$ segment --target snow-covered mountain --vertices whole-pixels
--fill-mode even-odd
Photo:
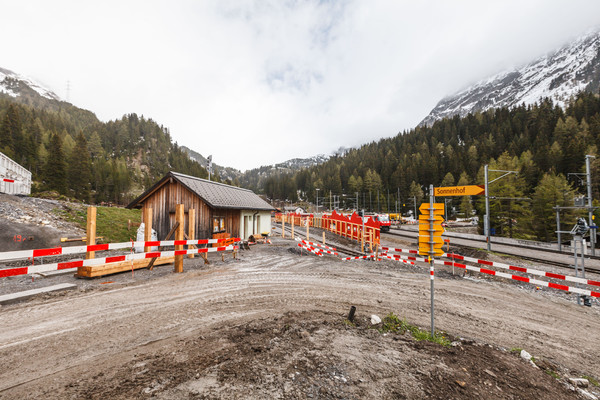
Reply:
[[[32,91],[45,98],[52,100],[61,100],[56,94],[47,88],[31,79],[13,72],[4,68],[0,68],[0,93],[4,93],[12,97],[17,97],[25,95],[29,92]]]
[[[457,115],[464,116],[470,113],[497,107],[509,107],[521,104],[532,104],[546,97],[551,98],[557,105],[564,107],[571,97],[580,91],[585,90],[597,92],[600,85],[600,30],[582,37],[554,52],[538,59],[524,67],[503,72],[482,81],[452,96],[442,99],[424,120],[419,125],[432,125],[436,120]]]
[[[307,158],[296,158],[292,159],[276,164],[272,166],[273,169],[294,171],[320,164],[321,164],[328,160],[331,157],[322,154],[314,156]]]

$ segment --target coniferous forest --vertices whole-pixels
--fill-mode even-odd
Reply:
[[[322,164],[296,173],[273,176],[266,181],[264,191],[270,198],[315,201],[319,188],[320,204],[355,208],[358,197],[358,209],[407,213],[420,205],[430,186],[484,185],[484,165],[489,164],[489,170],[518,171],[490,184],[490,204],[491,226],[497,235],[548,240],[555,238],[556,218],[555,206],[573,206],[574,196],[586,194],[585,178],[581,179],[585,169],[586,154],[597,156],[600,145],[600,99],[598,95],[582,91],[564,111],[547,98],[536,105],[494,109],[481,113],[441,120],[430,127],[421,127],[353,149]],[[475,209],[479,216],[484,216],[484,196],[447,197],[447,208],[451,210],[449,216],[470,217]],[[591,165],[593,199],[599,199],[600,159],[594,158]],[[576,210],[561,211],[561,218],[570,229],[575,221]],[[490,182],[504,173],[491,172]]]
[[[5,154],[32,172],[33,192],[54,191],[65,196],[87,202],[125,204],[171,170],[201,177],[208,177],[205,168],[188,157],[171,138],[168,129],[149,119],[132,114],[125,115],[121,119],[104,123],[98,120],[93,113],[78,108],[64,102],[52,102],[42,108],[16,102],[7,96],[0,98],[0,150]]]
[[[332,157],[325,163],[295,172],[270,175],[261,187],[253,187],[250,179],[240,178],[241,184],[266,195],[270,199],[315,202],[318,192],[320,205],[367,209],[371,211],[399,211],[405,214],[423,201],[430,184],[437,186],[484,184],[483,168],[486,163],[491,170],[518,171],[490,184],[492,227],[497,235],[548,240],[555,238],[555,206],[573,206],[573,197],[586,192],[585,180],[581,180],[581,173],[585,172],[585,155],[597,156],[600,145],[600,98],[596,94],[581,92],[564,111],[547,99],[535,105],[504,108],[439,121],[430,127],[419,127]],[[171,138],[168,129],[149,119],[132,114],[103,124],[92,113],[63,102],[54,102],[50,108],[16,101],[7,96],[0,96],[0,150],[33,172],[34,192],[53,190],[69,197],[92,203],[111,202],[123,205],[154,183],[170,170],[207,178],[206,168],[191,159]],[[483,196],[446,198],[449,216],[469,217],[476,211],[479,216],[484,214]],[[600,160],[596,157],[591,163],[593,198],[599,199]],[[573,223],[577,210],[566,210],[561,217],[567,224]],[[492,171],[490,181],[503,174]]]

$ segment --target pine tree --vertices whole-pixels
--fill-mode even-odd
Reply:
[[[23,142],[22,127],[17,108],[14,104],[10,104],[0,127],[0,147],[6,155],[14,159],[18,162],[18,151],[21,147]]]
[[[548,241],[556,238],[556,222],[554,217],[556,213],[553,207],[558,206],[564,207],[572,205],[575,194],[574,190],[563,175],[552,172],[543,176],[535,190],[532,196],[534,213],[536,217],[533,221],[533,226],[538,238]],[[576,220],[576,216],[572,209],[567,209],[562,211],[561,220],[567,224],[573,225]]]
[[[90,197],[91,176],[90,157],[86,140],[81,131],[76,138],[75,144],[71,155],[68,168],[69,186],[71,192],[75,198],[82,200],[89,203]]]
[[[63,155],[62,146],[62,140],[58,134],[54,133],[51,137],[48,150],[48,157],[43,172],[45,190],[54,190],[62,194],[67,194],[67,184],[66,163]]]

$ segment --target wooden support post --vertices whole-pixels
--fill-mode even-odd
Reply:
[[[195,240],[195,209],[190,208],[188,211],[188,236],[189,240]],[[188,258],[194,258],[194,254],[190,254],[189,253]]]
[[[306,224],[306,240],[309,241],[309,220],[307,217]]]
[[[374,232],[371,228],[370,233],[370,239],[369,241],[370,253],[373,253],[373,244]]]
[[[96,207],[89,206],[87,210],[87,215],[86,238],[86,245],[96,245]],[[86,259],[95,259],[95,251],[91,251],[86,253]]]
[[[285,238],[285,218],[282,218],[282,238]]]
[[[175,216],[176,220],[179,224],[175,233],[175,240],[184,240],[184,204],[176,204],[176,214]],[[179,273],[183,272],[183,255],[176,255],[174,263],[174,272]],[[175,251],[179,250],[183,250],[184,245],[175,246]]]
[[[294,228],[295,222],[294,218],[292,218],[291,227],[291,238],[293,239],[295,238],[294,233]]]
[[[325,236],[325,232],[322,232],[322,237],[323,235],[322,241],[324,246],[326,244],[325,241],[326,237]]]
[[[364,236],[364,232],[361,228],[361,252],[364,253],[364,244],[365,240]]]
[[[152,223],[153,209],[148,207],[147,207],[145,208],[144,209],[143,219],[144,225],[144,241],[148,242],[152,240],[152,234],[151,236],[152,228]],[[144,252],[150,252],[152,247],[148,246],[144,246]]]

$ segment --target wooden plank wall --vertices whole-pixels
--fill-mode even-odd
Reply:
[[[175,222],[175,204],[184,204],[185,214],[185,232],[188,232],[188,220],[187,216],[189,208],[194,208],[196,211],[196,239],[212,238],[212,220],[213,216],[225,217],[225,229],[233,236],[239,236],[241,210],[213,209],[201,200],[199,196],[189,190],[175,180],[171,180],[159,188],[146,199],[144,200],[142,208],[142,217],[147,206],[153,208],[153,229],[155,229],[159,240],[164,239]]]

